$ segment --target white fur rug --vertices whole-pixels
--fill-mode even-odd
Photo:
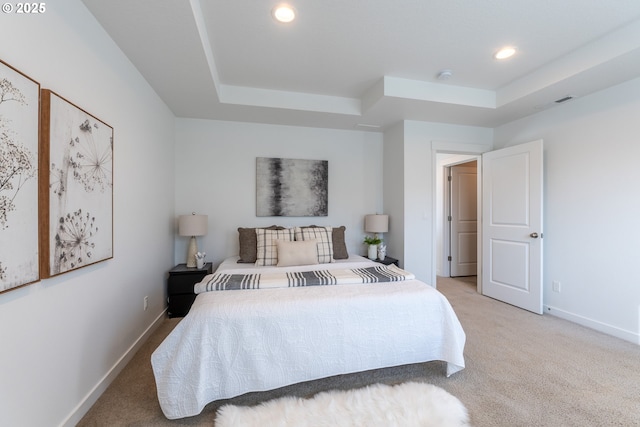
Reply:
[[[379,384],[360,389],[345,391],[332,391],[320,393],[309,399],[286,397],[272,400],[253,407],[226,405],[218,409],[214,427],[357,427],[458,427],[469,426],[467,410],[458,399],[440,388],[429,384],[409,382],[393,386]]]

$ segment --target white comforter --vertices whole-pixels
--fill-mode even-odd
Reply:
[[[403,282],[208,292],[198,295],[189,313],[176,327],[151,356],[160,406],[168,419],[175,419],[199,414],[207,403],[251,392],[268,390],[296,383],[335,375],[406,364],[438,360],[447,361],[447,376],[464,368],[463,353],[465,334],[452,308],[444,296],[430,286],[416,279]],[[333,266],[340,268],[356,268],[372,263],[361,257],[353,257],[342,262],[312,266],[318,269]],[[232,269],[239,273],[256,273],[256,266],[235,263],[236,257],[224,262],[219,269]],[[309,270],[308,266],[287,268],[293,270]]]

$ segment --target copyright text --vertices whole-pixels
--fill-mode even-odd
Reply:
[[[46,3],[42,2],[40,3],[3,3],[1,7],[3,13],[8,14],[13,14],[11,13],[20,14],[41,14],[46,12]]]

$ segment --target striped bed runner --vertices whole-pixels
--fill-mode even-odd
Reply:
[[[371,267],[351,269],[340,269],[294,272],[272,272],[256,274],[240,274],[218,273],[208,276],[201,282],[195,285],[194,290],[196,294],[212,291],[252,289],[262,289],[288,287],[317,286],[328,285],[353,284],[389,282],[394,282],[415,279],[415,275],[407,272],[393,265],[381,265]]]

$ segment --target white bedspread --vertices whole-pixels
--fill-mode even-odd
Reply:
[[[199,414],[207,403],[253,391],[262,391],[329,376],[392,366],[436,360],[447,361],[447,376],[464,368],[463,353],[465,334],[454,312],[445,297],[430,286],[415,279],[403,282],[211,292],[198,295],[189,313],[176,327],[152,355],[152,364],[161,408],[168,419],[175,419]],[[244,273],[256,272],[256,267],[235,263],[235,259],[226,261],[221,267]],[[355,268],[371,261],[357,257],[333,264],[339,268]]]

